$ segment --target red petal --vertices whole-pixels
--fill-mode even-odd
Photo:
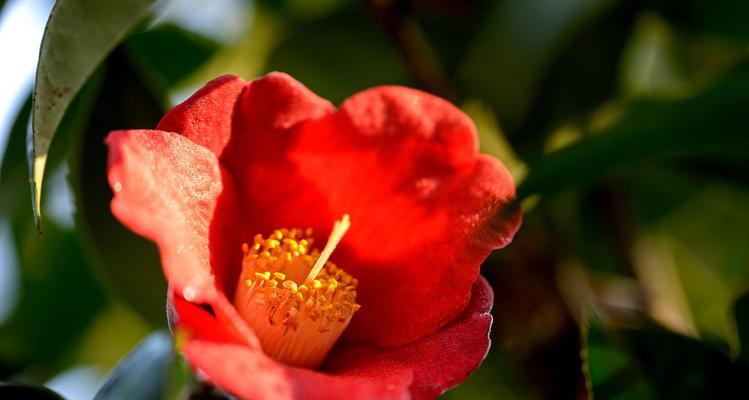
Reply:
[[[212,382],[223,389],[242,398],[305,399],[413,399],[434,398],[461,381],[478,366],[485,356],[489,345],[488,333],[492,319],[488,313],[492,303],[492,291],[481,277],[474,286],[472,300],[462,316],[440,332],[400,348],[388,349],[360,346],[345,346],[335,349],[329,363],[330,371],[326,373],[289,367],[269,359],[257,346],[244,344],[242,339],[206,311],[177,297],[173,303],[178,315],[177,325],[187,333],[187,339],[182,349],[189,362]]]
[[[267,357],[258,346],[249,345],[219,322],[208,312],[196,305],[188,302],[178,296],[174,296],[172,303],[177,315],[177,326],[186,336],[186,340],[181,349],[188,360],[197,371],[203,374],[214,384],[240,397],[250,399],[290,399],[293,388],[286,367]]]
[[[196,305],[175,296],[172,302],[177,316],[177,327],[188,336],[181,349],[193,367],[214,384],[227,391],[242,398],[253,399],[396,399],[406,399],[412,373],[407,369],[390,366],[386,375],[372,376],[353,371],[344,376],[336,376],[305,369],[294,368],[278,363],[266,356],[258,346],[245,343],[243,338],[209,313]]]
[[[314,187],[304,186],[302,182],[293,182],[292,168],[284,158],[288,135],[282,135],[302,122],[316,119],[334,112],[334,108],[329,102],[317,96],[300,83],[286,74],[274,72],[252,81],[246,86],[237,103],[237,111],[234,118],[233,135],[222,159],[222,163],[232,175],[241,194],[241,217],[237,213],[229,220],[215,222],[219,224],[232,224],[242,231],[241,239],[248,241],[257,233],[269,234],[273,230],[284,226],[285,219],[272,219],[278,216],[272,212],[280,201],[293,197],[299,200],[310,199],[319,203],[322,199]],[[221,279],[227,294],[232,297],[241,259],[236,261],[234,271],[228,269]],[[313,213],[319,206],[302,209],[287,209],[282,213],[288,216]],[[223,202],[219,202],[219,208],[223,208]]]
[[[349,339],[388,345],[404,344],[434,332],[453,319],[465,308],[480,265],[490,251],[508,244],[520,224],[519,210],[509,206],[514,197],[514,186],[508,172],[498,160],[478,155],[475,128],[467,116],[448,102],[422,92],[400,87],[381,87],[362,92],[346,101],[337,114],[330,114],[326,104],[288,76],[278,75],[252,82],[240,97],[234,135],[238,140],[227,148],[241,194],[245,240],[255,233],[267,234],[279,227],[314,227],[319,247],[323,245],[333,221],[345,213],[351,214],[352,227],[332,259],[360,280],[360,310],[347,332]]]
[[[158,124],[157,129],[181,134],[196,143],[211,150],[218,156],[222,153],[231,135],[231,125],[234,106],[239,95],[245,85],[244,81],[235,76],[227,75],[213,80],[200,89],[187,100],[176,106],[165,115]]]
[[[327,364],[335,374],[346,374],[356,371],[365,372],[370,376],[380,374],[387,377],[389,369],[395,366],[409,369],[413,375],[413,381],[410,386],[409,391],[413,399],[428,399],[435,398],[461,382],[478,367],[487,354],[490,344],[489,335],[492,319],[490,312],[493,302],[493,291],[484,278],[480,276],[473,286],[472,298],[461,316],[446,327],[434,334],[399,348],[387,349],[363,346],[342,346],[336,349]]]
[[[109,147],[108,178],[115,195],[111,205],[113,214],[124,224],[135,232],[156,242],[159,248],[163,267],[168,281],[183,296],[197,302],[209,301],[215,297],[215,289],[210,267],[209,228],[217,198],[223,189],[218,161],[211,151],[176,134],[161,131],[132,130],[111,132],[106,141]]]

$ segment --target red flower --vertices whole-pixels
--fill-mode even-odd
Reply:
[[[479,266],[491,251],[509,243],[520,224],[520,211],[510,205],[515,190],[506,168],[496,159],[478,154],[475,128],[467,116],[446,101],[416,90],[399,87],[377,87],[352,96],[337,109],[285,74],[273,73],[247,83],[233,76],[219,77],[165,115],[156,130],[113,131],[109,136],[109,181],[115,193],[111,210],[126,226],[157,243],[170,291],[176,325],[186,338],[181,348],[191,365],[216,385],[240,397],[258,399],[433,398],[457,384],[479,365],[488,350],[493,291],[479,274]],[[333,222],[350,213],[352,226],[332,256],[340,269],[326,263],[320,278],[336,300],[334,319],[330,305],[307,304],[333,327],[348,328],[320,367],[314,369],[291,366],[266,355],[272,330],[284,325],[281,341],[301,331],[304,335],[303,353],[316,345],[317,333],[300,326],[295,313],[305,311],[304,302],[284,306],[284,316],[271,314],[294,294],[307,300],[314,289],[310,279],[302,294],[302,279],[264,277],[260,266],[277,265],[279,256],[303,260],[297,249],[304,231],[272,233],[279,228],[312,228],[314,242],[324,244]],[[307,365],[292,353],[290,364]],[[317,256],[312,253],[304,267],[304,274]],[[253,313],[270,312],[254,322]],[[264,296],[252,297],[258,284]],[[285,360],[280,349],[270,355]],[[308,351],[325,356],[325,349]]]

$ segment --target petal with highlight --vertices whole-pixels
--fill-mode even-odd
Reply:
[[[177,134],[161,131],[132,130],[111,132],[106,141],[109,148],[108,171],[108,180],[114,192],[114,198],[111,205],[113,214],[124,224],[137,233],[156,242],[159,248],[163,267],[168,281],[183,296],[197,302],[208,301],[215,297],[214,279],[210,267],[209,229],[217,198],[223,189],[219,164],[214,154],[209,150]]]

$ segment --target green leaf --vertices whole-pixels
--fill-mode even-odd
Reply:
[[[483,25],[470,45],[457,74],[457,81],[466,93],[486,100],[494,107],[503,126],[511,135],[524,122],[537,98],[543,79],[562,52],[578,35],[616,2],[609,0],[578,0],[562,2],[539,0],[508,0],[500,2],[491,2],[491,9],[486,12]],[[600,55],[595,61],[601,65]]]
[[[633,102],[625,107],[628,111],[609,127],[596,135],[554,152],[533,165],[528,176],[518,189],[519,197],[524,198],[533,194],[547,195],[588,183],[602,176],[648,163],[681,160],[708,160],[722,163],[733,162],[739,165],[746,165],[746,150],[749,146],[749,137],[746,133],[745,117],[749,107],[749,64],[744,64],[699,94],[687,99],[674,101],[654,100],[642,100]]]
[[[35,365],[43,374],[50,374],[58,369],[60,360],[71,355],[80,337],[107,302],[104,292],[96,281],[82,251],[80,243],[72,232],[60,229],[51,221],[45,221],[48,227],[46,234],[39,238],[29,218],[18,218],[12,223],[19,259],[20,274],[19,301],[9,319],[0,326],[0,360],[11,365]]]
[[[84,254],[81,242],[71,230],[60,227],[52,219],[44,223],[49,226],[47,234],[40,237],[35,231],[32,221],[27,216],[26,205],[30,195],[24,157],[24,139],[30,115],[31,104],[30,99],[19,113],[11,131],[1,171],[0,192],[0,221],[9,221],[14,233],[14,242],[19,263],[19,300],[8,319],[0,327],[0,364],[7,365],[9,370],[14,370],[33,363],[38,374],[48,376],[61,368],[65,359],[72,355],[81,335],[107,303],[104,293],[92,273],[92,269]],[[53,170],[59,170],[67,151],[62,151],[81,130],[81,126],[87,120],[98,89],[98,79],[93,78],[75,98],[58,129],[58,138],[61,149],[50,158],[49,165]],[[55,326],[54,332],[49,330],[49,326]]]
[[[0,398],[20,400],[64,400],[64,398],[58,394],[47,388],[39,386],[32,386],[12,383],[0,382]]]
[[[701,342],[652,326],[646,326],[639,329],[625,328],[606,328],[600,322],[592,320],[584,333],[586,348],[583,353],[589,387],[595,399],[679,399],[734,398],[740,393],[748,393],[743,384],[749,370],[742,365],[734,362],[721,352]]]
[[[128,38],[124,45],[127,54],[132,63],[152,91],[155,96],[161,99],[163,104],[170,106],[170,93],[182,83],[193,73],[214,55],[219,45],[201,36],[171,24],[164,24],[144,31],[135,33]]]
[[[70,158],[70,177],[76,212],[75,220],[78,231],[92,264],[96,268],[110,292],[118,295],[150,323],[159,326],[164,326],[166,317],[164,310],[166,286],[155,245],[124,227],[112,214],[110,208],[112,192],[107,182],[107,149],[103,141],[110,131],[123,128],[152,129],[162,116],[163,108],[136,75],[123,50],[119,48],[112,53],[105,66],[100,94],[92,112],[92,116]]]
[[[733,313],[740,344],[739,360],[749,367],[749,291],[737,299],[733,306]]]
[[[160,399],[167,392],[172,365],[175,357],[171,337],[167,332],[160,331],[150,335],[139,344],[109,375],[93,400]]]
[[[104,2],[96,0],[58,0],[49,18],[42,41],[33,97],[32,120],[32,129],[29,136],[28,159],[31,178],[32,204],[38,230],[41,230],[41,199],[42,181],[50,145],[66,110],[75,96],[100,63],[125,36],[130,29],[145,16],[149,8],[156,0],[121,0],[114,2]]]
[[[339,13],[298,26],[290,26],[293,30],[273,51],[270,55],[266,69],[270,71],[275,70],[287,72],[303,83],[317,94],[336,103],[357,92],[373,86],[385,84],[405,84],[409,82],[408,74],[400,58],[385,37],[362,10],[357,8]],[[336,60],[333,64],[327,60]]]

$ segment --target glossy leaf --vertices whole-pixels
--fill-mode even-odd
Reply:
[[[747,162],[745,150],[749,145],[749,137],[745,133],[745,116],[749,108],[747,104],[749,89],[749,65],[744,64],[698,95],[684,100],[640,100],[626,106],[624,115],[609,128],[591,137],[553,153],[531,166],[531,172],[518,189],[520,199],[536,193],[547,196],[565,189],[573,188],[614,172],[622,172],[631,167],[656,162],[684,160],[688,159],[734,161],[740,164]]]
[[[171,366],[174,360],[173,346],[170,333],[165,332],[157,332],[150,335],[139,344],[107,377],[93,400],[161,399],[166,392],[171,371]]]
[[[72,100],[99,64],[137,22],[141,20],[155,0],[121,0],[116,2],[116,7],[110,2],[103,2],[95,0],[59,0],[51,13],[42,42],[34,90],[34,100],[32,112],[32,129],[29,136],[28,158],[31,177],[32,205],[38,230],[41,226],[41,193],[43,176],[51,142],[64,115]]]

